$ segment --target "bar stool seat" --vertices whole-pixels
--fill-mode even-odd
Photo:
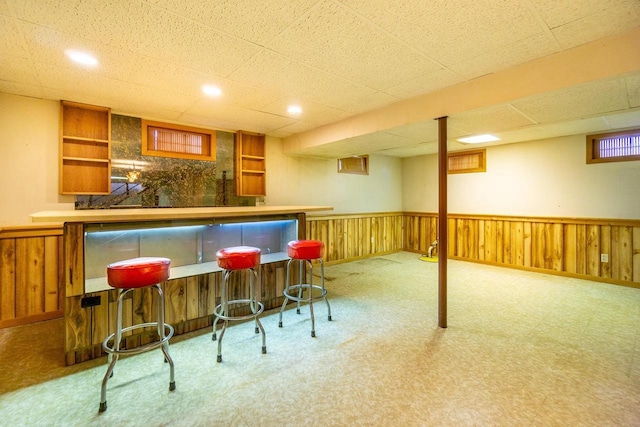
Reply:
[[[221,287],[221,302],[214,309],[215,319],[213,323],[213,331],[212,340],[218,342],[217,362],[222,362],[222,341],[229,321],[236,321],[254,319],[255,323],[255,334],[262,332],[262,354],[266,354],[266,337],[264,329],[259,319],[260,314],[264,311],[264,305],[258,301],[254,281],[257,277],[256,267],[260,265],[261,252],[259,248],[247,246],[237,246],[218,250],[216,254],[218,264],[223,270],[223,283]],[[229,276],[236,271],[247,271],[249,275],[249,294],[246,298],[229,300]],[[243,315],[230,315],[230,309],[249,305],[250,313]],[[219,320],[223,320],[223,325],[219,338],[217,336],[217,324]]]
[[[328,311],[328,320],[332,321],[330,305],[326,297],[327,292],[324,286],[324,264],[323,259],[325,247],[323,241],[311,240],[296,240],[288,242],[287,249],[287,253],[290,258],[287,264],[286,273],[286,282],[283,294],[285,298],[282,305],[279,316],[279,327],[282,327],[282,316],[287,304],[290,300],[297,302],[297,314],[300,314],[300,306],[301,302],[309,303],[311,322],[311,336],[315,338],[315,324],[313,302],[321,299],[325,301]],[[313,259],[320,263],[321,271],[320,277],[322,281],[320,285],[313,285]],[[291,263],[295,261],[298,262],[298,283],[292,285],[290,276],[291,270]],[[305,266],[308,266],[308,283],[304,283],[303,271]]]
[[[107,337],[102,344],[103,350],[108,353],[108,368],[102,382],[100,407],[98,412],[103,412],[107,409],[106,392],[107,382],[112,375],[116,363],[120,355],[126,355],[137,354],[160,347],[164,355],[165,360],[170,366],[170,380],[169,391],[175,390],[174,369],[174,364],[169,352],[169,341],[175,332],[172,326],[164,322],[164,294],[159,284],[169,279],[169,271],[170,259],[159,257],[141,257],[112,263],[107,266],[107,279],[110,286],[118,290],[116,327],[115,332]],[[138,324],[123,328],[122,307],[125,295],[135,289],[146,288],[154,289],[158,292],[157,307],[157,317],[156,322]],[[122,334],[126,332],[147,327],[157,327],[158,339],[149,343],[129,349],[121,349]]]

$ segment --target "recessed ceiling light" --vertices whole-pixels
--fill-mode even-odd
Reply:
[[[206,84],[202,86],[202,90],[204,94],[215,97],[220,96],[222,92],[220,88],[214,85]]]
[[[468,143],[482,143],[486,142],[497,141],[501,139],[489,134],[483,134],[485,135],[479,135],[468,137],[458,139],[459,142]]]
[[[302,110],[302,108],[298,105],[290,105],[287,109],[288,114],[297,115],[301,114]]]
[[[98,61],[95,57],[88,53],[76,50],[70,49],[66,49],[65,53],[69,58],[75,62],[79,63],[83,65],[92,66],[96,66],[98,63]]]

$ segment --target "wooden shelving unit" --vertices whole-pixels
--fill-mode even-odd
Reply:
[[[239,196],[266,196],[266,168],[265,135],[242,131],[238,131],[236,135],[236,194]]]
[[[66,101],[61,101],[60,138],[60,171],[59,190],[61,194],[97,194],[110,194],[111,159],[111,112],[110,108],[89,105]]]

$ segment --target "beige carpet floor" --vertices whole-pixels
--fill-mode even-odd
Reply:
[[[328,322],[325,304],[315,304],[317,338],[311,338],[308,306],[298,316],[292,306],[285,312],[283,328],[278,328],[278,312],[269,312],[262,318],[267,334],[268,354],[261,354],[261,343],[250,322],[229,327],[223,342],[223,363],[216,363],[216,347],[208,330],[172,339],[171,353],[176,365],[176,391],[168,392],[169,372],[159,350],[119,360],[108,388],[108,411],[98,414],[101,381],[106,369],[106,358],[65,368],[62,353],[62,322],[58,320],[0,331],[0,426],[85,426],[96,425],[141,426],[611,426],[640,426],[640,290],[568,278],[449,260],[448,329],[437,328],[437,264],[422,262],[417,254],[402,252],[396,254],[325,267],[333,320]]]

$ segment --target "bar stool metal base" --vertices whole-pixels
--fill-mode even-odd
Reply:
[[[159,283],[150,287],[156,289],[159,295],[157,302],[157,310],[158,314],[157,321],[148,323],[138,324],[124,328],[122,326],[122,305],[125,295],[133,290],[133,288],[123,289],[119,289],[119,293],[117,303],[117,319],[116,332],[110,335],[103,341],[102,346],[103,350],[108,354],[108,361],[109,365],[102,382],[101,397],[99,412],[103,412],[107,410],[106,390],[108,381],[113,375],[114,368],[121,354],[122,355],[132,355],[141,353],[158,348],[162,350],[165,362],[169,363],[170,367],[170,378],[169,391],[175,390],[174,363],[169,353],[169,341],[174,334],[174,330],[173,326],[164,322],[164,295]],[[156,327],[159,339],[155,341],[129,349],[120,349],[120,345],[123,333],[148,327]]]
[[[332,321],[331,312],[331,307],[326,297],[327,292],[324,286],[324,263],[321,257],[318,259],[321,269],[321,285],[313,285],[313,267],[311,260],[297,259],[290,259],[287,264],[286,273],[286,284],[283,293],[285,298],[281,307],[279,317],[279,327],[283,327],[282,316],[288,302],[294,300],[297,304],[296,311],[299,315],[301,303],[309,303],[311,322],[311,337],[316,337],[313,301],[324,300],[327,306],[328,314],[328,321]],[[290,277],[290,264],[296,260],[299,264],[299,276],[297,284],[291,284]],[[303,283],[303,265],[309,266],[309,283]]]
[[[262,354],[267,354],[266,343],[266,336],[265,331],[259,319],[260,314],[264,312],[264,306],[262,302],[257,301],[254,282],[257,277],[257,273],[254,268],[250,268],[239,270],[224,270],[223,284],[221,290],[221,303],[214,308],[215,319],[213,323],[213,328],[212,341],[218,341],[217,363],[222,362],[222,356],[221,352],[222,346],[222,341],[229,321],[238,321],[254,319],[255,323],[255,334],[262,333]],[[249,285],[250,298],[244,299],[227,300],[228,296],[228,290],[229,276],[235,271],[245,271],[249,271],[250,277],[250,287]],[[249,305],[251,313],[244,315],[230,316],[229,311],[230,307],[236,305]],[[217,325],[220,320],[224,321],[219,338],[217,335]]]

